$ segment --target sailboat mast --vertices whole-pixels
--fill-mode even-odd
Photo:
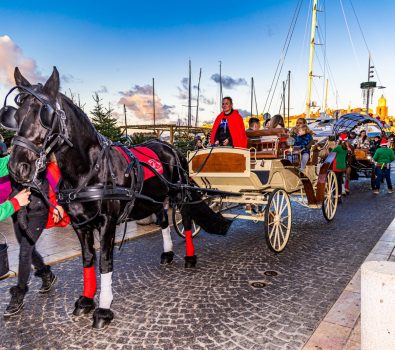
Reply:
[[[202,68],[200,68],[199,75],[199,77],[197,89],[197,101],[196,110],[195,127],[199,126],[198,125],[198,118],[199,106],[200,90],[200,84],[201,78]]]
[[[191,60],[189,60],[189,78],[188,95],[188,130],[191,125]]]
[[[326,113],[327,107],[327,103],[328,87],[328,79],[326,79],[325,91],[324,106],[324,113]]]
[[[314,0],[313,3],[312,26],[311,29],[310,52],[308,81],[308,86],[306,108],[306,117],[308,118],[310,117],[312,85],[313,71],[313,64],[315,45],[315,32],[316,28],[317,12],[317,4],[318,0]]]
[[[220,81],[220,111],[222,111],[222,102],[223,98],[222,85],[222,62],[220,59],[219,64]]]
[[[254,81],[252,76],[251,79],[251,104],[250,115],[252,118],[253,114],[253,98],[254,94],[253,96],[254,92]]]
[[[152,94],[153,100],[153,120],[154,128],[154,132],[156,132],[156,122],[155,105],[155,91],[154,78],[152,78],[152,90],[153,96]]]

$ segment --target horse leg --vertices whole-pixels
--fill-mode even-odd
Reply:
[[[101,329],[108,325],[114,319],[114,314],[110,308],[113,300],[112,285],[113,257],[114,243],[115,239],[116,221],[107,218],[107,223],[102,227],[101,232],[102,233],[100,245],[101,249],[100,256],[100,271],[101,285],[99,301],[99,307],[94,311],[93,318],[93,328],[97,329]]]
[[[83,293],[75,303],[75,308],[72,315],[79,316],[88,313],[95,308],[94,296],[96,292],[96,279],[95,264],[96,256],[94,248],[94,239],[93,232],[89,231],[86,229],[76,229],[76,232],[81,244],[83,261],[83,268],[84,286]]]
[[[192,235],[192,220],[189,214],[187,214],[188,210],[183,210],[182,217],[182,223],[184,227],[185,231],[186,254],[185,259],[185,268],[193,268],[195,267],[197,262],[197,258],[195,254],[195,252]]]
[[[171,232],[169,224],[168,214],[168,210],[169,206],[168,200],[165,200],[162,210],[156,214],[157,218],[157,221],[161,227],[163,240],[163,252],[161,255],[161,259],[160,264],[169,264],[173,261],[174,255],[173,248],[173,244],[171,236]]]

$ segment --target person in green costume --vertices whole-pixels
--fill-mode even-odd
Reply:
[[[383,178],[387,179],[386,180],[388,189],[388,193],[393,193],[393,189],[391,181],[391,168],[390,163],[395,160],[394,151],[388,147],[389,141],[383,138],[380,143],[380,147],[375,152],[373,159],[376,163],[375,168],[376,179],[375,183],[375,187],[373,190],[373,194],[379,194],[380,190],[380,185]]]

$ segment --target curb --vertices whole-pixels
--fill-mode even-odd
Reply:
[[[361,337],[361,317],[361,269],[360,267],[353,277],[347,285],[337,300],[302,348],[302,350],[353,350],[360,349]],[[364,261],[395,261],[395,218],[384,232],[379,240]]]

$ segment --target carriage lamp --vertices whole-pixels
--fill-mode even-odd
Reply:
[[[288,137],[287,140],[287,144],[290,148],[290,152],[293,152],[293,147],[295,143],[295,139],[292,137]]]

